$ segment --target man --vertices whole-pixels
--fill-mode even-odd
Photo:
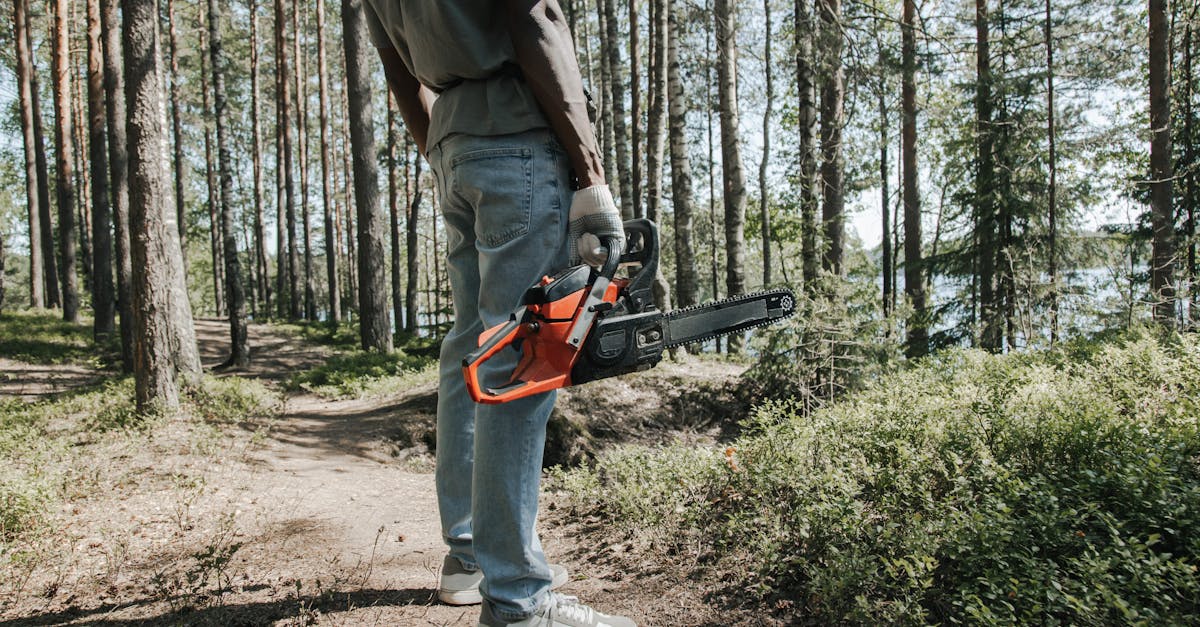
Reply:
[[[556,0],[365,0],[367,23],[406,125],[435,172],[449,247],[448,266],[456,321],[442,344],[438,412],[436,482],[443,536],[448,545],[438,597],[451,604],[483,603],[480,626],[523,625],[554,627],[634,627],[631,620],[601,614],[573,599],[550,591],[567,580],[565,569],[547,564],[535,528],[546,423],[555,399],[553,392],[500,405],[477,405],[470,401],[461,372],[461,359],[476,347],[481,331],[507,320],[530,285],[580,259],[598,266],[608,255],[596,242],[613,238],[623,246],[622,224],[605,179],[570,34]],[[485,364],[484,381],[505,382],[519,356],[514,350]]]

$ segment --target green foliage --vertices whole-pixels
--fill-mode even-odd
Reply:
[[[309,342],[322,345],[348,350],[354,350],[359,346],[360,340],[358,326],[352,323],[341,324],[336,326],[323,322],[313,322],[297,321],[285,323],[274,323],[275,327],[284,331],[298,336]]]
[[[284,385],[290,390],[306,390],[330,398],[343,398],[383,393],[391,389],[406,387],[403,382],[410,382],[430,372],[433,362],[431,357],[410,354],[401,349],[390,353],[360,351],[334,356],[322,365],[290,377]]]
[[[808,412],[849,391],[854,390],[900,363],[902,337],[895,320],[881,317],[879,295],[872,283],[859,277],[843,278],[825,274],[821,276],[813,294],[797,293],[797,312],[785,322],[768,327],[760,332],[760,359],[746,374],[746,393],[754,399],[801,399]],[[856,271],[868,276],[875,271],[863,260],[854,258]]]
[[[16,360],[38,364],[51,364],[75,362],[98,363],[98,352],[92,341],[92,330],[90,326],[64,322],[58,312],[33,310],[0,314],[0,355]],[[115,343],[101,348],[104,353],[112,354],[118,350]]]
[[[626,449],[602,458],[594,470],[573,471],[561,481],[579,504],[648,532],[669,551],[711,556],[718,575],[734,585],[791,606],[796,622],[873,624],[922,623],[1188,624],[1200,619],[1200,467],[1200,337],[1159,340],[1143,332],[1105,346],[1076,344],[1064,351],[998,356],[967,350],[948,351],[817,412],[806,414],[796,401],[769,401],[745,425],[745,434],[722,453],[684,449]]]
[[[189,390],[189,408],[193,415],[207,422],[232,423],[258,418],[269,417],[277,413],[282,408],[282,400],[278,394],[259,381],[240,377],[206,377],[202,385]]]

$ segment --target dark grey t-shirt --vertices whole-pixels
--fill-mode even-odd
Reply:
[[[418,81],[440,94],[432,107],[428,146],[433,147],[445,136],[455,133],[490,136],[514,133],[548,126],[531,90],[515,70],[516,62],[502,3],[492,0],[364,0],[364,7],[372,40],[378,48],[394,47],[409,70]]]

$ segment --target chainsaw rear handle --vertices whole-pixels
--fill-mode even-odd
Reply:
[[[579,346],[569,347],[564,344],[562,349],[571,351],[568,367],[563,371],[547,369],[542,356],[532,353],[537,338],[532,336],[540,331],[540,326],[537,321],[528,319],[528,307],[522,306],[512,313],[509,320],[502,325],[485,331],[481,336],[482,344],[463,358],[462,365],[466,385],[473,400],[480,403],[493,404],[501,403],[570,385],[570,367],[578,356]],[[508,383],[498,389],[485,387],[480,380],[479,369],[483,363],[521,338],[529,338],[522,349],[525,353]],[[609,251],[609,255],[588,289],[590,295],[600,283],[602,296],[621,263],[621,248],[619,240],[614,237],[605,237],[602,243]],[[591,311],[583,311],[584,315],[594,318],[597,312],[593,306]],[[585,297],[584,304],[586,308],[589,299]]]

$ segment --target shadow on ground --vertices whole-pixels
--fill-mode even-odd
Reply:
[[[161,603],[163,598],[147,598],[125,603],[108,604],[89,610],[68,609],[63,611],[0,622],[0,627],[28,627],[74,623],[81,623],[96,627],[188,625],[262,625],[289,618],[311,616],[369,608],[399,607],[416,605],[427,606],[434,604],[434,590],[429,588],[385,590],[366,589],[350,592],[332,592],[266,601],[198,608],[186,608],[157,615],[124,619],[107,618],[114,613]]]

